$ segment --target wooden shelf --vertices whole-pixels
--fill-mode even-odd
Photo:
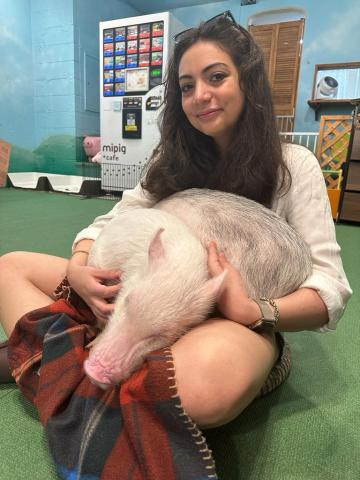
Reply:
[[[360,128],[353,125],[351,135],[346,163],[344,165],[344,174],[343,183],[340,201],[338,220],[343,221],[341,220],[360,223]],[[356,110],[355,115],[356,117],[357,112]]]
[[[318,99],[314,100],[308,100],[307,102],[309,106],[315,110],[315,120],[318,120],[318,111],[321,107],[328,106],[344,106],[348,107],[353,105],[354,100],[350,99],[341,99],[343,100],[335,99]]]

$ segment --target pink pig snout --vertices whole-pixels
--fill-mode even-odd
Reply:
[[[129,338],[118,334],[109,339],[102,339],[98,346],[94,341],[94,346],[91,348],[88,359],[84,362],[84,371],[93,383],[104,389],[120,383],[125,380],[143,363],[145,356],[153,350],[152,346],[153,344],[151,338],[142,339],[133,344]]]
[[[83,145],[85,152],[87,156],[92,157],[96,155],[101,149],[101,139],[100,137],[90,136],[86,136],[83,141]]]

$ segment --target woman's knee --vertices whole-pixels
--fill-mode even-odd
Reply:
[[[53,291],[60,282],[65,274],[67,261],[58,257],[29,252],[12,252],[0,257],[0,322],[7,335],[10,335],[17,321],[26,313],[32,310],[40,308],[50,304],[53,300],[52,295]]]
[[[8,283],[12,281],[21,282],[28,282],[45,293],[49,295],[61,281],[65,275],[67,263],[67,260],[59,257],[32,252],[20,251],[15,251],[4,254],[0,258],[0,281]]]
[[[183,406],[188,415],[202,428],[214,428],[228,423],[241,414],[244,409],[252,402],[261,388],[262,384],[252,376],[245,373],[239,377],[235,375],[231,382],[233,385],[227,384],[220,379],[212,376],[203,375],[198,377],[196,383],[191,385],[191,394],[187,393],[182,388],[182,393],[179,393]],[[232,377],[231,370],[227,374],[230,378]]]
[[[193,345],[190,338],[189,345],[184,342],[174,345],[173,352],[178,390],[184,409],[195,422],[204,428],[210,428],[228,423],[242,412],[254,399],[264,383],[276,359],[276,348],[271,339],[262,339],[254,337],[256,334],[241,326],[232,324],[226,326],[223,332],[216,332],[218,325],[214,330],[214,335],[204,335],[201,342],[196,337]],[[253,345],[249,350],[244,346],[248,341],[248,337]],[[267,341],[270,345],[264,345]]]
[[[21,252],[13,251],[15,252],[10,252],[0,256],[0,277],[7,278],[8,272],[13,272],[23,268],[22,262],[23,254],[25,252]]]

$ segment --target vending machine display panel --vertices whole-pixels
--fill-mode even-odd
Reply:
[[[126,64],[125,65],[126,57],[125,55],[115,56],[115,67],[116,69],[120,69],[125,68]]]
[[[149,23],[145,24],[143,24],[139,26],[139,38],[149,38],[151,33],[151,24]]]
[[[127,55],[127,62],[126,64],[127,68],[134,68],[138,66],[138,58],[137,54],[130,54],[132,55]]]
[[[115,82],[120,82],[118,83],[125,82],[125,69],[121,69],[119,70],[115,70]]]
[[[152,52],[151,57],[151,65],[153,66],[157,66],[162,65],[163,60],[162,53],[163,52]]]
[[[107,97],[112,96],[114,95],[113,88],[113,84],[105,84],[104,87],[104,96]]]
[[[104,43],[113,42],[114,40],[114,30],[112,29],[105,29],[103,33],[103,38]]]
[[[133,93],[136,92],[147,92],[149,89],[149,69],[145,67],[146,68],[141,68],[127,69],[125,72],[125,91]]]
[[[152,35],[153,37],[158,36],[163,36],[164,32],[164,22],[162,21],[158,22],[154,22],[152,25]]]
[[[114,54],[114,47],[113,43],[105,43],[104,46],[104,56],[108,57],[109,56],[113,56]]]
[[[138,52],[138,41],[136,40],[132,40],[127,42],[127,54],[134,54]]]
[[[104,60],[104,70],[110,70],[114,68],[114,58],[112,57],[105,57]]]
[[[127,29],[127,40],[137,39],[138,37],[138,25],[134,25],[132,26],[128,26]]]
[[[103,96],[111,96],[111,84],[112,86],[114,95],[131,95],[134,91],[132,87],[128,89],[128,85],[133,85],[135,76],[129,75],[130,81],[120,88],[119,85],[115,86],[115,83],[124,83],[126,74],[119,76],[119,72],[128,69],[149,68],[146,76],[148,88],[145,91],[142,86],[144,84],[145,74],[141,73],[141,87],[135,91],[145,94],[148,90],[161,83],[164,46],[164,21],[151,22],[104,29],[103,34]],[[151,67],[160,67],[156,71],[152,71]],[[116,73],[105,73],[116,70]]]
[[[140,53],[139,56],[139,67],[146,67],[150,65],[150,55],[147,53],[144,54]]]
[[[149,52],[151,47],[150,44],[150,39],[148,38],[144,39],[140,39],[139,44],[139,52],[141,53],[145,53]]]
[[[154,37],[152,40],[152,45],[151,50],[154,51],[162,51],[163,49],[163,37]]]
[[[120,41],[122,42],[116,42],[115,47],[115,54],[117,55],[121,55],[126,53],[126,45],[125,41]]]
[[[124,83],[115,83],[115,95],[118,96],[124,96],[125,94],[125,92]]]
[[[117,27],[119,28],[115,28],[115,40],[118,41],[122,41],[126,39],[126,27]]]
[[[104,71],[104,82],[105,84],[109,84],[114,82],[114,70],[107,70],[109,71]]]

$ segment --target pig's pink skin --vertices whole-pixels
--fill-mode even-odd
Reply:
[[[96,385],[105,390],[109,388],[109,387],[113,385],[113,381],[111,379],[111,372],[104,369],[100,362],[95,362],[93,357],[93,359],[87,359],[84,363],[84,368],[85,372],[90,379],[92,383]]]
[[[91,157],[95,155],[100,151],[101,147],[101,141],[100,137],[98,137],[86,136],[83,141],[83,145],[85,152],[87,156]]]
[[[92,382],[104,390],[125,380],[131,375],[132,372],[142,364],[145,356],[153,350],[152,345],[152,337],[142,339],[134,344],[129,351],[126,340],[121,348],[121,336],[117,331],[114,335],[108,336],[97,346],[95,341],[88,358],[84,363],[84,368],[85,372]],[[123,356],[118,352],[124,352]]]
[[[122,371],[116,372],[116,368],[114,368],[116,357],[115,353],[112,355],[114,359],[113,365],[110,361],[105,365],[100,359],[100,355],[97,353],[91,355],[84,363],[84,368],[85,372],[90,379],[92,383],[96,385],[105,390],[114,385],[119,383],[120,378],[124,380],[124,375]]]

